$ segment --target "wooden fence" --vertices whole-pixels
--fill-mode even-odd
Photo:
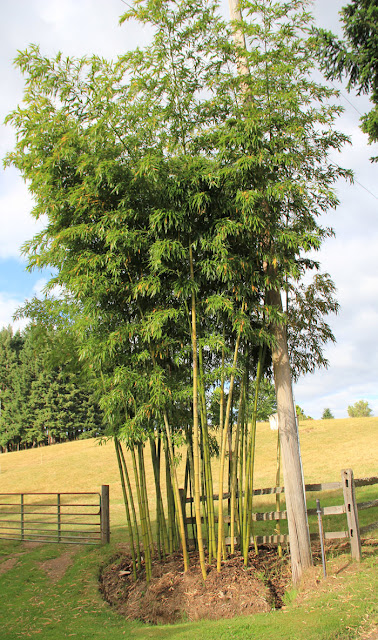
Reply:
[[[378,527],[378,520],[360,529],[358,518],[358,511],[378,506],[378,500],[356,504],[355,488],[378,484],[378,477],[354,479],[353,471],[349,469],[341,472],[341,482],[310,484],[305,485],[306,493],[339,490],[343,489],[343,504],[323,507],[320,508],[321,516],[325,516],[346,514],[347,529],[336,531],[325,531],[324,536],[325,540],[350,539],[352,557],[358,560],[361,558],[361,536]],[[258,535],[251,539],[251,545],[256,541],[257,545],[266,544],[286,544],[290,542],[289,535]],[[256,522],[263,521],[278,521],[287,519],[287,511],[274,511],[270,512],[254,512],[251,519]],[[254,496],[284,494],[284,487],[273,487],[269,488],[257,489],[253,491]],[[188,525],[195,523],[195,518],[186,516],[186,504],[194,500],[190,497],[184,497],[183,490],[180,490],[185,518],[186,533]],[[315,507],[307,510],[308,515],[317,515],[318,511]],[[310,534],[311,539],[319,539],[319,533]],[[232,538],[226,537],[226,545],[230,545]],[[229,499],[231,494],[225,493],[222,498]],[[229,522],[230,518],[224,517],[225,523]],[[220,496],[214,496],[215,501]],[[235,543],[239,542],[235,537]]]
[[[16,493],[0,493],[0,539],[13,540],[92,545],[109,543],[110,538],[109,515],[109,485],[103,485],[100,492],[84,492],[36,493],[32,492]]]

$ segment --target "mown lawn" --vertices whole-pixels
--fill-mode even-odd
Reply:
[[[99,566],[108,561],[115,551],[114,544],[106,548],[73,548],[66,545],[42,545],[31,548],[24,544],[0,542],[0,560],[12,558],[17,562],[0,575],[0,597],[1,640],[33,637],[45,640],[61,640],[72,637],[84,640],[92,638],[106,640],[136,639],[187,640],[197,638],[205,640],[245,640],[249,639],[268,640],[344,640],[364,637],[361,633],[363,629],[368,630],[377,619],[378,565],[378,550],[376,546],[365,546],[362,563],[352,563],[348,554],[338,555],[328,561],[329,578],[323,580],[320,567],[315,567],[307,578],[303,592],[289,592],[284,609],[265,614],[219,621],[208,621],[153,627],[125,620],[101,599],[98,584]],[[46,566],[51,566],[51,560],[72,552],[71,564],[60,577],[46,574]]]

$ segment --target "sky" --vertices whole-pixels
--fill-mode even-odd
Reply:
[[[340,165],[354,170],[354,184],[337,183],[337,193],[340,203],[337,210],[328,212],[323,222],[335,229],[335,238],[327,240],[316,257],[321,263],[321,270],[330,274],[336,286],[340,312],[328,320],[337,341],[324,350],[330,366],[304,377],[294,387],[296,401],[307,415],[320,419],[325,407],[329,407],[336,418],[347,417],[347,407],[361,399],[368,401],[374,415],[378,415],[378,260],[376,251],[378,246],[378,165],[370,163],[369,158],[378,151],[367,144],[367,139],[358,126],[360,115],[369,109],[368,97],[347,93],[343,85],[336,85],[341,89],[340,104],[346,109],[336,127],[351,137],[351,144],[334,158]],[[80,56],[94,54],[112,58],[148,41],[148,30],[134,23],[118,24],[119,16],[128,8],[122,0],[1,0],[0,70],[2,90],[0,94],[0,153],[1,159],[14,146],[14,134],[10,126],[1,125],[5,116],[21,102],[23,93],[23,79],[12,63],[19,50],[23,50],[31,43],[39,44],[43,55],[52,56],[61,50],[65,55]],[[21,253],[22,245],[43,227],[31,217],[32,200],[26,186],[15,168],[0,168],[0,327],[12,324],[15,329],[24,327],[24,321],[13,323],[13,314],[25,300],[41,293],[48,277],[46,272],[26,272],[26,260]],[[315,0],[313,9],[316,23],[337,32],[340,28],[338,13],[347,0]]]

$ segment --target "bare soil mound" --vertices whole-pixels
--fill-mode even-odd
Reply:
[[[230,618],[236,615],[249,615],[281,607],[283,595],[290,580],[290,568],[286,557],[279,559],[276,550],[267,547],[259,550],[259,556],[251,552],[248,569],[244,568],[241,556],[232,557],[223,563],[221,572],[217,573],[215,563],[207,568],[207,578],[204,583],[199,565],[198,555],[195,551],[190,553],[190,569],[184,573],[183,561],[180,555],[172,555],[163,563],[155,562],[152,572],[152,578],[148,586],[143,573],[135,583],[132,576],[131,558],[125,553],[121,551],[109,566],[103,569],[100,578],[100,587],[104,598],[128,619],[137,619],[150,624],[163,624],[186,620]]]

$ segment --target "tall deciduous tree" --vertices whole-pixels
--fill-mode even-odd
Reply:
[[[349,417],[368,417],[372,414],[372,410],[369,406],[368,402],[363,400],[359,400],[353,405],[348,406],[348,413]]]
[[[335,114],[334,110],[322,103],[331,93],[311,79],[313,64],[313,43],[309,37],[310,17],[306,10],[308,2],[283,3],[272,0],[261,0],[257,2],[241,2],[239,12],[233,8],[235,41],[242,70],[240,84],[244,97],[244,122],[249,124],[245,137],[244,169],[246,178],[244,191],[240,193],[240,204],[249,212],[259,212],[261,229],[260,249],[261,265],[264,270],[267,312],[273,337],[271,351],[276,390],[281,444],[284,461],[284,476],[292,560],[293,580],[297,583],[303,571],[311,564],[311,555],[297,425],[295,416],[287,338],[280,293],[287,277],[292,278],[303,269],[302,251],[311,247],[317,249],[327,232],[318,225],[316,219],[321,212],[336,203],[331,187],[339,172],[327,159],[327,153],[332,147],[338,149],[346,138],[331,129]],[[253,154],[248,150],[252,121],[260,136],[260,154]],[[239,3],[231,2],[234,8]]]

